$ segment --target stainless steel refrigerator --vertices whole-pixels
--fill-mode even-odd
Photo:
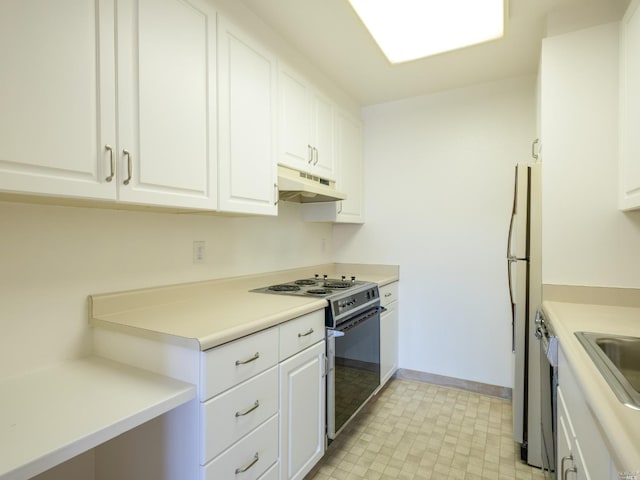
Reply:
[[[532,465],[541,467],[541,451],[539,350],[536,346],[535,329],[535,313],[541,302],[541,163],[533,164],[519,163],[515,169],[515,174],[513,208],[509,227],[507,251],[507,262],[511,308],[512,360],[513,383],[512,392],[514,440],[521,446],[521,459]]]

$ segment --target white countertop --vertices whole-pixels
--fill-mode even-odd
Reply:
[[[178,344],[197,342],[202,351],[270,327],[325,307],[326,299],[250,292],[250,290],[297,279],[311,277],[316,273],[332,275],[355,275],[360,279],[384,285],[398,280],[398,266],[341,264],[325,265],[271,273],[122,292],[90,296],[90,323],[94,326],[116,330]]]
[[[640,412],[624,406],[617,398],[596,366],[573,333],[580,331],[624,335],[640,337],[640,308],[560,302],[554,301],[544,301],[543,308],[555,330],[564,353],[575,374],[593,416],[601,431],[619,471],[640,472]]]
[[[3,379],[0,383],[0,480],[20,480],[30,478],[195,398],[196,386],[97,357],[88,357],[81,360],[71,361],[24,375]]]

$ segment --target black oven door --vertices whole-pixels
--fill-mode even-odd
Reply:
[[[344,321],[335,328],[327,330],[327,352],[328,362],[327,385],[327,436],[331,441],[342,430],[347,423],[361,408],[380,386],[380,306],[375,307]]]

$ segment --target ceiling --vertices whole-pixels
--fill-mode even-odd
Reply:
[[[514,76],[532,74],[537,71],[541,41],[546,31],[546,18],[549,13],[570,12],[569,18],[581,18],[581,26],[594,25],[610,18],[598,19],[613,4],[618,5],[617,12],[623,11],[620,6],[629,0],[509,0],[506,38],[459,50],[402,64],[390,65],[346,0],[241,0],[244,4],[306,57],[340,88],[362,105],[371,105]]]

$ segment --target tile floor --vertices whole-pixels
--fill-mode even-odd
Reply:
[[[449,480],[544,480],[541,471],[521,463],[516,445],[511,438],[512,426],[511,405],[509,401],[466,391],[408,380],[393,378],[379,395],[375,396],[329,447],[325,456],[304,480],[407,480],[416,479]]]

